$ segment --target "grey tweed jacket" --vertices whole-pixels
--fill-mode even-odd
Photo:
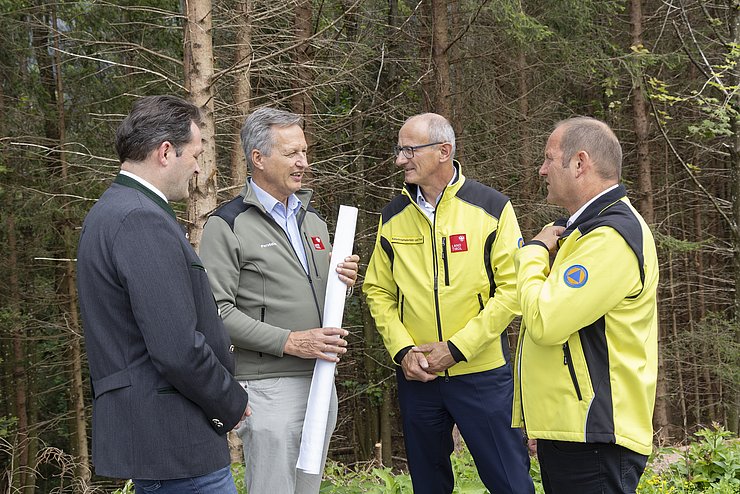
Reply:
[[[161,479],[183,478],[207,474],[229,465],[230,459],[225,434],[238,423],[247,405],[247,394],[233,377],[233,357],[229,350],[229,340],[218,312],[203,264],[188,242],[169,205],[155,194],[129,177],[120,175],[90,211],[84,222],[78,249],[77,280],[93,396],[93,461],[97,475],[122,478]]]

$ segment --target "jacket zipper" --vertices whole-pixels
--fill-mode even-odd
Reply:
[[[568,366],[569,373],[572,381],[579,401],[582,401],[582,396],[575,371],[569,346],[567,342],[563,344],[564,364]]]
[[[405,297],[402,293],[401,295],[400,312],[400,321],[403,322],[404,316],[404,307]]]
[[[446,237],[442,237],[441,241],[442,251],[442,257],[444,269],[445,281],[445,286],[450,286],[449,277],[449,272],[448,265],[447,252]]]
[[[266,307],[264,306],[263,305],[260,309],[260,322],[264,322],[265,320]],[[263,352],[259,351],[258,353],[260,357],[263,357]]]
[[[435,208],[434,218],[430,225],[432,242],[433,271],[434,277],[434,289],[435,311],[437,324],[438,338],[440,342],[444,342],[442,329],[439,298],[439,266],[436,248],[436,220],[438,209],[444,195],[444,189]],[[449,373],[447,368],[444,372],[445,378],[445,382],[449,382]],[[446,244],[446,240],[443,236],[442,239],[443,252]],[[446,261],[443,253],[443,259]]]
[[[299,263],[302,266],[299,255],[295,250],[286,231],[279,225],[271,215],[264,212],[261,213],[278,228],[286,239]],[[309,268],[308,272],[304,271],[312,292],[313,297],[321,323],[323,326],[323,318],[313,282]],[[307,242],[306,234],[301,230],[306,241]],[[306,249],[306,243],[304,243],[304,249]]]

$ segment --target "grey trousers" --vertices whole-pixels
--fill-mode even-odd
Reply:
[[[245,476],[246,484],[249,494],[318,494],[323,475],[311,475],[296,469],[300,446],[301,436],[311,382],[311,377],[283,377],[244,381],[242,384],[249,394],[249,404],[253,412],[237,431],[243,442],[246,469]],[[322,465],[325,463],[331,435],[336,425],[338,404],[335,387],[333,388],[325,437]]]

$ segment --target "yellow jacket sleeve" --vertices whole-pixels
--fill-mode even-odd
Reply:
[[[569,252],[559,252],[551,271],[549,267],[549,252],[540,245],[527,245],[520,249],[515,257],[518,296],[528,337],[540,345],[560,345],[566,342],[571,334],[592,323],[610,311],[628,296],[639,293],[641,286],[639,267],[635,255],[619,233],[610,227],[600,227],[575,241]]]
[[[393,277],[391,262],[382,245],[382,222],[378,229],[374,250],[370,260],[363,285],[363,290],[366,295],[368,306],[376,324],[377,330],[381,334],[385,346],[392,359],[402,349],[416,344],[400,320],[399,313],[398,289]]]

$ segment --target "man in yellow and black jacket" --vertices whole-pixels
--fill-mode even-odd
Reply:
[[[491,492],[526,494],[534,491],[528,472],[529,462],[521,431],[510,427],[513,386],[506,327],[518,313],[513,257],[522,239],[511,201],[498,191],[463,177],[459,163],[453,161],[455,141],[454,131],[447,120],[437,114],[422,114],[408,119],[399,132],[396,163],[404,169],[405,183],[403,191],[383,209],[376,244],[363,285],[368,304],[388,352],[398,365],[397,378],[406,449],[414,491],[427,494],[447,494],[453,491],[454,479],[449,457],[453,450],[452,429],[456,423],[473,456],[481,479]]]
[[[536,439],[545,493],[634,493],[652,448],[652,423],[657,371],[657,307],[658,262],[654,240],[647,224],[626,198],[625,188],[619,184],[622,153],[618,139],[605,123],[591,118],[579,117],[559,122],[548,141],[539,174],[547,180],[548,202],[567,208],[570,218],[545,227],[532,241],[526,243],[515,255],[518,295],[523,315],[516,362],[513,426],[525,426],[529,439]]]

